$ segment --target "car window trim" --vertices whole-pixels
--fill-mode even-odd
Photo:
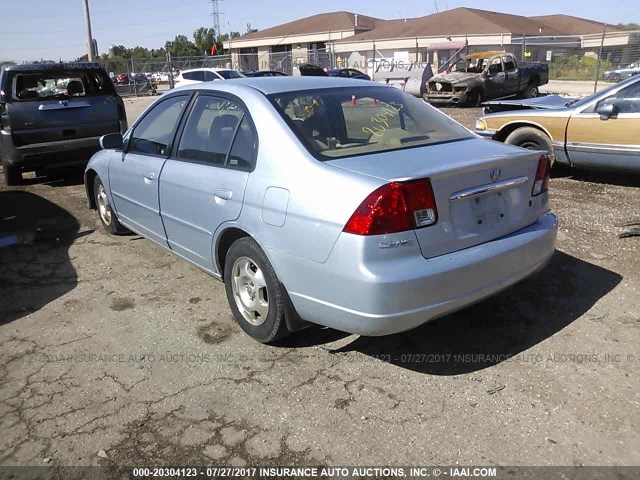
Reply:
[[[137,152],[133,152],[129,151],[129,145],[133,135],[133,133],[138,126],[140,122],[150,114],[150,112],[154,110],[156,106],[175,98],[187,97],[187,104],[183,110],[177,125],[180,125],[185,117],[186,110],[189,109],[193,99],[193,92],[181,92],[179,93],[162,98],[158,102],[153,104],[153,108],[149,108],[144,114],[140,116],[130,128],[123,141],[123,148],[122,153],[125,155],[130,153],[140,155],[158,158],[169,158],[171,153],[173,150],[176,140],[176,131],[173,135],[167,149],[168,153],[167,155],[159,155]]]
[[[188,111],[183,116],[176,131],[176,133],[168,159],[187,163],[192,163],[204,165],[216,168],[224,168],[232,170],[247,172],[252,172],[256,169],[259,146],[259,139],[256,128],[248,109],[245,103],[238,97],[232,94],[226,92],[207,90],[194,90],[190,103],[187,107]],[[235,103],[241,107],[243,114],[237,125],[226,155],[224,164],[215,164],[200,160],[178,157],[178,150],[186,124],[193,108],[197,100],[200,96],[205,96],[221,98]],[[247,117],[254,136],[254,145],[250,168],[238,168],[227,164],[232,149],[241,123]]]

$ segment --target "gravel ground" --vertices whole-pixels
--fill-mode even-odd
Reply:
[[[101,229],[96,214],[86,208],[81,178],[30,179],[20,188],[0,187],[2,232],[18,232],[27,243],[0,250],[0,432],[0,465],[296,465],[412,465],[640,465],[640,347],[640,237],[619,238],[619,234],[633,229],[622,224],[640,221],[639,179],[557,170],[551,182],[551,203],[561,222],[557,252],[545,270],[489,300],[406,333],[380,338],[359,337],[317,327],[302,332],[276,347],[263,346],[249,339],[231,318],[222,284],[139,236],[111,237]],[[477,109],[453,109],[446,111],[470,128],[479,113]],[[146,101],[128,100],[129,120],[135,118]]]

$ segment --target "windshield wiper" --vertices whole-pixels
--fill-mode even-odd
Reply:
[[[405,143],[418,141],[423,140],[428,140],[430,137],[427,135],[415,135],[417,136],[405,137],[400,139],[400,141],[403,145]]]

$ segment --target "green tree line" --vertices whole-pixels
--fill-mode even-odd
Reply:
[[[223,42],[242,36],[240,32],[234,31],[216,36],[214,28],[200,27],[193,32],[191,39],[185,35],[176,35],[174,39],[166,41],[163,47],[155,49],[149,49],[141,46],[127,47],[123,45],[113,45],[109,50],[97,56],[96,60],[100,62],[108,62],[115,65],[122,64],[129,59],[154,59],[165,60],[168,52],[174,57],[195,56],[209,55],[214,41],[217,49],[217,54],[224,54]],[[87,61],[89,55],[84,54],[73,61]],[[16,64],[14,61],[0,61],[0,66]],[[252,33],[256,31],[248,22],[246,33]],[[55,62],[52,60],[44,60],[40,62]]]

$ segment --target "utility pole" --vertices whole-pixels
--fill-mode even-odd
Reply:
[[[211,0],[212,6],[213,26],[214,30],[214,34],[216,38],[220,37],[221,33],[220,28],[220,19],[219,4],[219,0]]]
[[[88,60],[93,63],[94,60],[94,45],[91,28],[90,16],[89,9],[88,0],[84,0],[85,23],[86,27],[87,41],[87,48]]]

